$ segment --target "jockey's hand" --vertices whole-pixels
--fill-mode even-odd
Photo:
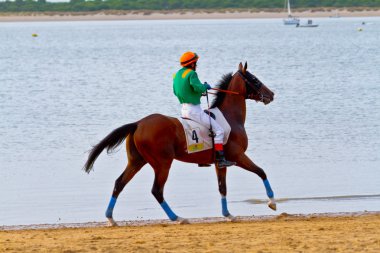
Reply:
[[[206,81],[204,84],[207,90],[210,90],[212,88]]]

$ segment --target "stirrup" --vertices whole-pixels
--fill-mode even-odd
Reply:
[[[226,161],[228,160],[222,159],[218,161],[217,159],[216,163],[216,167],[219,169],[232,166],[236,165],[236,162]]]

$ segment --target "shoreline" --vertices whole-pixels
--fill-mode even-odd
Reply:
[[[247,216],[236,216],[238,222],[257,222],[275,220],[282,218],[302,219],[319,218],[355,217],[373,215],[380,215],[380,211],[361,211],[359,212],[350,212],[328,213],[297,214],[291,214],[283,213],[276,215]],[[94,222],[72,223],[63,223],[41,224],[15,225],[0,225],[0,231],[36,230],[56,229],[77,228],[90,228],[109,227],[108,222],[104,221],[92,221]],[[134,227],[146,226],[165,225],[174,225],[178,224],[167,219],[150,219],[148,220],[132,220],[116,221],[119,227],[131,226]],[[188,218],[190,224],[208,224],[224,222],[229,222],[228,218],[220,217],[205,217],[201,218]]]
[[[54,21],[95,21],[128,20],[182,20],[205,19],[259,19],[282,18],[286,18],[286,13],[277,9],[273,11],[247,10],[184,10],[162,11],[110,11],[88,12],[48,12],[44,13],[34,12],[8,13],[0,13],[0,22],[31,22]],[[334,17],[338,13],[339,17],[380,17],[380,9],[340,9],[312,10],[302,9],[293,11],[293,15],[301,18]]]
[[[52,253],[59,252],[145,252],[221,252],[306,252],[310,253],[325,252],[380,252],[380,212],[363,212],[334,216],[330,215],[290,215],[284,213],[271,218],[230,222],[221,221],[183,225],[162,223],[136,226],[67,228],[48,229],[0,230],[0,252],[48,252]]]

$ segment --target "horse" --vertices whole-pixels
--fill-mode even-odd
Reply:
[[[105,214],[111,226],[118,226],[113,217],[113,212],[118,196],[126,185],[140,170],[147,163],[153,168],[155,175],[151,192],[159,203],[170,220],[185,224],[188,220],[176,215],[164,198],[164,187],[167,180],[172,163],[174,159],[184,162],[200,164],[214,164],[213,149],[189,154],[186,149],[186,137],[179,119],[159,114],[152,114],[136,122],[124,125],[114,130],[90,150],[88,158],[83,168],[88,174],[92,169],[95,161],[105,148],[110,153],[125,140],[128,160],[126,167],[122,174],[116,179],[111,198]],[[237,166],[256,174],[262,179],[269,200],[268,205],[271,209],[276,210],[276,204],[273,191],[266,174],[263,169],[256,165],[245,153],[248,146],[248,138],[244,127],[246,116],[246,99],[264,103],[266,105],[273,101],[275,94],[254,75],[247,70],[247,63],[243,64],[240,62],[237,72],[224,75],[219,83],[215,98],[212,103],[211,108],[217,107],[222,113],[231,127],[231,131],[228,141],[224,147],[226,158],[230,161],[235,162]],[[222,215],[234,222],[235,217],[231,215],[227,207],[226,168],[215,167],[221,199]],[[229,93],[223,92],[223,90],[229,91]]]

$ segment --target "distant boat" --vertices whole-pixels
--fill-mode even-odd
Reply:
[[[300,22],[299,18],[297,17],[292,16],[291,13],[290,4],[290,0],[287,0],[287,4],[288,16],[287,18],[283,19],[284,25],[298,25]]]
[[[297,24],[296,27],[318,27],[319,25],[317,24],[313,24],[313,21],[311,20],[307,20],[309,21],[305,24]]]

